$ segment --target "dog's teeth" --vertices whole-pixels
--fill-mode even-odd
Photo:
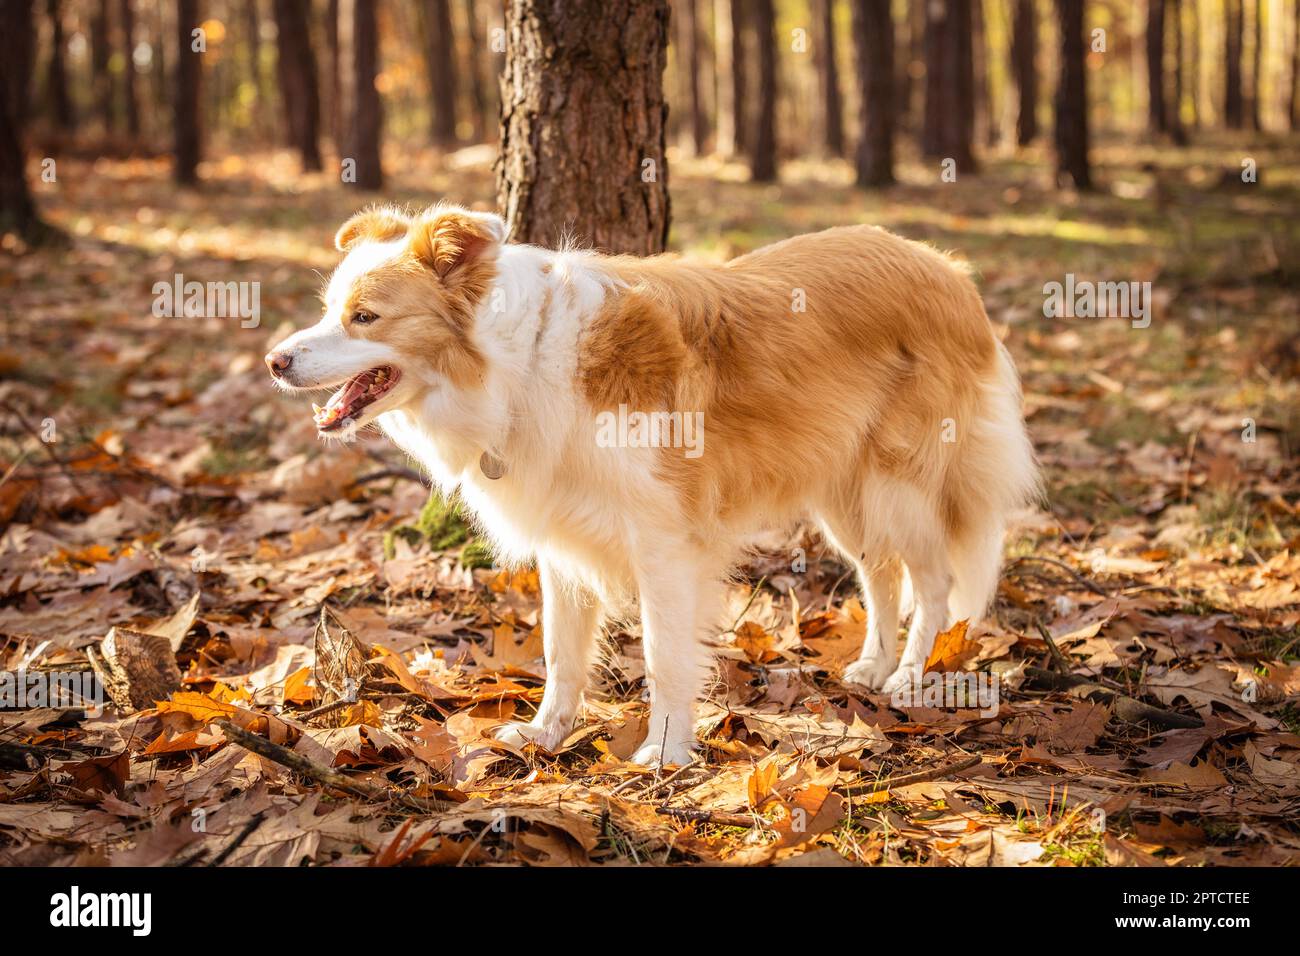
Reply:
[[[314,415],[319,416],[324,410],[322,407],[312,402],[312,407]]]

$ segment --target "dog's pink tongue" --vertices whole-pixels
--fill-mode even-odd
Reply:
[[[358,399],[366,393],[368,386],[366,382],[367,377],[363,374],[350,380],[337,392],[331,398],[326,407],[337,407],[344,412]]]

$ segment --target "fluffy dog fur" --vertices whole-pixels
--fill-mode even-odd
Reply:
[[[424,466],[445,493],[458,492],[507,565],[537,560],[542,586],[547,686],[536,717],[501,729],[502,739],[555,747],[575,725],[604,618],[639,600],[650,699],[649,733],[635,761],[683,763],[695,745],[694,708],[707,685],[725,575],[748,535],[810,515],[859,574],[869,620],[864,648],[843,679],[888,692],[918,679],[936,634],[956,618],[978,619],[996,588],[1006,516],[1036,495],[1036,468],[1022,420],[1018,378],[965,271],[940,253],[873,227],[845,227],[785,240],[724,264],[693,263],[669,255],[642,259],[506,244],[503,221],[493,215],[440,206],[412,218],[390,208],[361,212],[340,229],[335,243],[346,255],[329,283],[322,320],[284,341],[267,359],[282,386],[293,389],[332,388],[376,366],[400,370],[398,384],[344,426],[343,435],[373,422]],[[704,454],[689,458],[680,447],[600,447],[597,415],[619,408],[704,414]],[[901,593],[909,576],[915,609],[901,661],[897,651]],[[505,475],[492,479],[482,461],[502,463]]]

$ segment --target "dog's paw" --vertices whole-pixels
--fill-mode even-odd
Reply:
[[[904,705],[911,705],[914,696],[919,696],[919,688],[922,676],[922,665],[916,664],[903,663],[885,680],[881,689],[883,693],[892,697],[897,697],[900,703]]]
[[[861,659],[850,664],[845,670],[842,677],[842,683],[862,686],[874,691],[879,691],[885,684],[895,668],[895,662],[887,659],[882,655],[873,658]]]
[[[531,722],[511,722],[493,730],[491,735],[495,739],[520,749],[529,744],[534,744],[546,751],[553,751],[566,737],[562,729],[546,726]]]
[[[651,767],[658,766],[684,766],[697,758],[692,746],[685,743],[675,745],[669,744],[662,748],[660,743],[645,742],[630,758],[630,762],[643,766]]]

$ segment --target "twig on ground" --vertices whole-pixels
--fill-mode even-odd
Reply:
[[[1007,572],[1026,562],[1036,562],[1056,567],[1064,571],[1079,585],[1092,592],[1101,596],[1109,596],[1109,592],[1099,585],[1085,578],[1067,564],[1057,559],[1037,556],[1022,556],[1012,561],[1006,567]]]
[[[259,812],[253,816],[231,842],[222,851],[217,857],[205,864],[210,867],[215,867],[221,865],[237,849],[246,841],[262,822],[264,818],[264,812]]]
[[[1055,671],[1029,666],[1025,670],[1026,676],[1038,683],[1054,690],[1061,690],[1080,698],[1113,704],[1115,715],[1128,722],[1137,723],[1145,722],[1167,729],[1186,729],[1204,727],[1203,722],[1199,718],[1185,715],[1144,703],[1087,678],[1060,674]]]
[[[294,751],[273,743],[265,738],[242,729],[225,720],[219,720],[214,722],[231,741],[258,755],[326,785],[368,800],[383,801],[392,800],[416,812],[431,814],[440,812],[448,807],[446,802],[418,798],[399,792],[387,790],[347,776],[331,768],[326,767]]]
[[[890,776],[869,783],[849,785],[840,791],[849,796],[881,792],[907,785],[935,780],[954,775],[982,763],[982,756],[975,754],[949,764],[925,770]]]

